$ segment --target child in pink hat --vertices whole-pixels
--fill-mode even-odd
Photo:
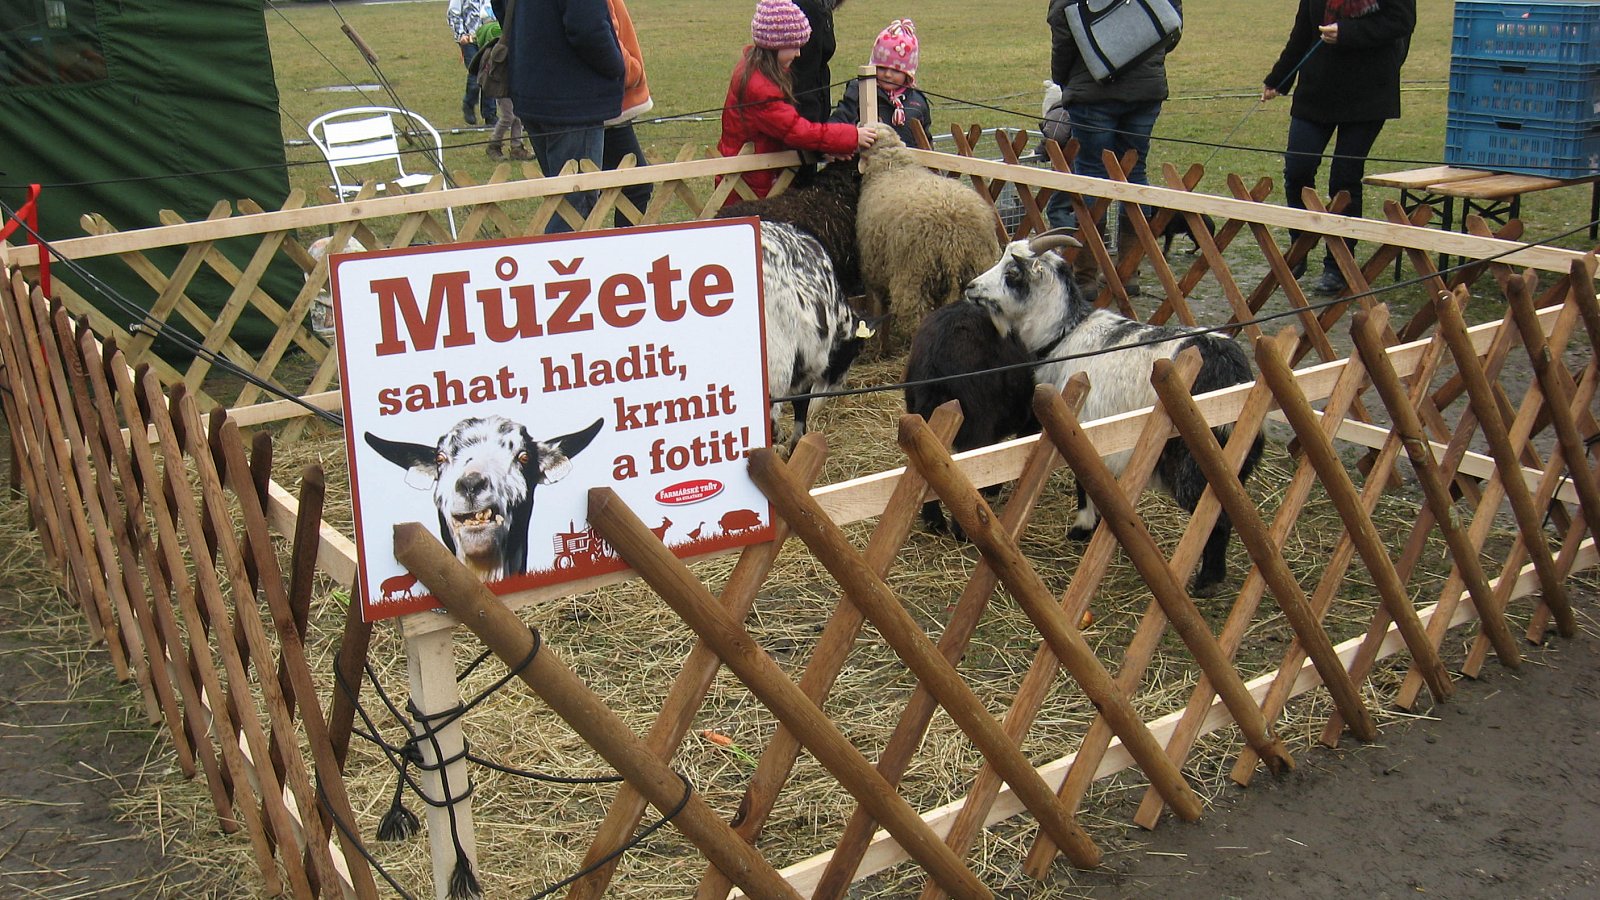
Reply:
[[[804,12],[790,0],[759,0],[751,25],[752,44],[747,47],[733,73],[723,111],[718,152],[724,156],[735,156],[746,143],[753,143],[757,154],[785,150],[810,150],[834,156],[848,156],[871,145],[877,135],[872,129],[842,122],[813,122],[802,117],[796,108],[790,68],[812,32]],[[746,172],[744,180],[759,198],[767,195],[776,179],[776,171]],[[727,204],[739,202],[742,198],[735,192],[727,198]]]
[[[925,95],[914,86],[919,59],[919,43],[912,20],[904,18],[894,20],[877,36],[868,63],[877,67],[877,108],[879,120],[893,127],[907,146],[920,146],[910,122],[921,121],[924,132],[932,136],[931,108]],[[849,82],[839,103],[830,117],[832,122],[858,122],[860,113],[859,79]]]

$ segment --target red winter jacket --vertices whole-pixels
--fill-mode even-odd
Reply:
[[[775,83],[758,71],[752,71],[742,96],[735,94],[743,76],[743,61],[734,70],[722,115],[722,131],[717,150],[723,156],[735,156],[745,143],[753,142],[757,153],[775,152],[790,149],[806,149],[834,155],[849,155],[857,151],[857,126],[845,123],[818,123],[803,118]],[[766,196],[776,179],[776,171],[758,171],[744,174],[744,179],[759,197]],[[727,203],[741,202],[738,194],[731,194]]]

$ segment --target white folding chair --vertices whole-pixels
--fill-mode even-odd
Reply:
[[[333,111],[317,117],[306,127],[310,138],[323,154],[330,168],[334,184],[330,185],[342,201],[355,196],[362,187],[362,180],[345,170],[392,162],[396,170],[396,178],[370,174],[377,179],[377,190],[383,191],[390,182],[407,189],[427,185],[437,173],[444,174],[442,139],[439,132],[421,116],[408,110],[390,107],[364,106]],[[424,145],[421,152],[402,153],[396,122],[397,117]],[[446,207],[452,238],[457,234],[452,208]],[[414,168],[428,171],[409,171],[406,164],[409,155]]]

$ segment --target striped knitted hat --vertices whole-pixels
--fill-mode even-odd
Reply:
[[[803,11],[790,0],[759,0],[751,25],[751,33],[754,44],[758,47],[774,50],[801,48],[811,37],[810,23]]]
[[[894,20],[878,35],[870,55],[870,64],[899,71],[911,76],[916,75],[919,59],[919,43],[912,20],[906,18]]]

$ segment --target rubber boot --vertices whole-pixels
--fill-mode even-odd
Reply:
[[[1142,292],[1140,273],[1142,265],[1142,259],[1123,280],[1124,290],[1129,297],[1141,296]],[[1123,247],[1119,246],[1115,257],[1116,267],[1119,272],[1123,270],[1123,264],[1126,254]],[[1128,241],[1135,241],[1130,232],[1128,236]]]
[[[1101,276],[1099,268],[1092,253],[1087,246],[1079,249],[1073,264],[1073,280],[1086,300],[1092,303],[1097,299],[1105,284]]]

